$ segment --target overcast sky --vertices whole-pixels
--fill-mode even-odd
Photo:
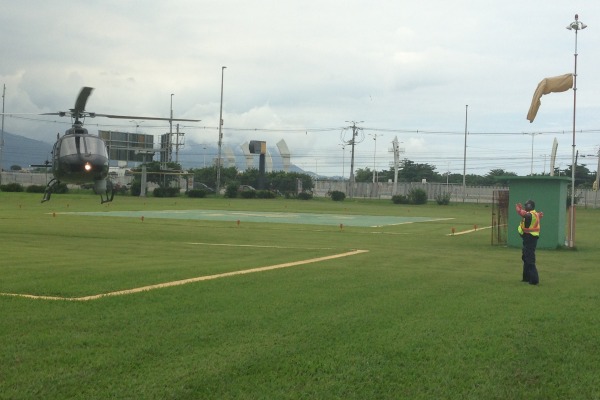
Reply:
[[[356,167],[388,169],[393,156],[388,151],[395,136],[402,144],[403,158],[435,165],[438,172],[462,173],[467,128],[467,173],[484,174],[495,167],[522,174],[535,173],[547,172],[553,139],[559,142],[556,167],[564,168],[572,163],[573,91],[545,95],[534,123],[525,120],[537,84],[544,78],[574,72],[575,33],[566,29],[576,14],[589,27],[578,34],[578,55],[576,142],[583,163],[596,172],[600,139],[600,2],[596,0],[503,0],[412,0],[198,0],[4,1],[0,15],[0,83],[6,84],[5,113],[54,112],[71,108],[82,85],[95,87],[86,110],[101,113],[169,117],[172,96],[174,117],[202,119],[199,124],[183,123],[180,129],[186,133],[186,145],[202,154],[203,144],[217,144],[222,69],[224,65],[223,128],[224,144],[235,147],[248,140],[265,140],[271,145],[284,138],[292,154],[292,162],[305,169],[328,175],[349,174],[350,146],[343,150],[341,143],[352,138],[348,121],[362,121],[356,147]],[[48,142],[69,127],[69,120],[51,117],[5,118],[5,131]],[[136,131],[135,122],[98,118],[85,121],[92,134],[101,129]],[[157,135],[168,131],[168,124],[140,120],[138,131]]]

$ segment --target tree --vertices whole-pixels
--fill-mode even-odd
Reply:
[[[369,168],[367,167],[363,169],[361,168],[357,169],[355,173],[355,182],[372,182],[373,178],[373,171]]]
[[[258,189],[259,183],[259,170],[256,168],[249,168],[242,173],[238,174],[237,180],[239,180],[240,184],[244,185],[248,185]],[[266,187],[269,187],[266,181],[265,183]]]
[[[296,193],[298,186],[298,180],[300,180],[302,184],[302,191],[310,191],[314,188],[314,183],[310,175],[296,172],[272,171],[267,176],[267,186],[272,189],[280,191],[282,193]]]
[[[278,171],[272,171],[265,174],[265,189],[270,190],[277,190],[283,193],[296,193],[298,180],[301,180],[303,190],[310,191],[314,188],[314,183],[310,175],[302,173]],[[249,185],[258,188],[258,183],[259,171],[254,167],[239,173],[236,167],[221,168],[222,187],[226,187],[230,185],[234,185],[236,190],[239,185]],[[206,167],[206,168],[191,169],[187,172],[193,174],[195,182],[201,182],[214,188],[216,184],[216,166]]]
[[[200,182],[214,188],[216,187],[216,174],[217,170],[216,166],[211,166],[207,167],[187,170],[189,173],[193,174],[195,182]],[[222,182],[226,187],[227,182],[232,181],[237,179],[238,172],[236,166],[231,166],[233,167],[221,168],[221,178]]]
[[[577,164],[575,170],[575,186],[582,188],[591,188],[595,179],[595,173],[589,171],[585,164]],[[568,165],[570,166],[561,173],[568,177],[572,177],[572,165]]]
[[[483,177],[482,181],[482,185],[488,186],[503,185],[505,186],[508,185],[509,179],[498,179],[498,177],[507,176],[518,176],[517,174],[512,172],[508,172],[502,169],[493,169],[488,172],[488,174]]]
[[[435,171],[436,167],[428,164],[419,164],[407,159],[403,159],[403,165],[399,172],[399,179],[403,181],[410,182],[419,182],[425,179],[431,182],[441,181],[440,176]]]

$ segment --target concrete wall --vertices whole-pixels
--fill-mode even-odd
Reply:
[[[508,187],[496,186],[467,186],[464,194],[462,185],[458,184],[430,183],[414,183],[400,182],[397,186],[397,194],[406,195],[414,188],[419,188],[427,191],[429,201],[435,201],[437,195],[440,194],[450,193],[452,203],[462,202],[471,203],[478,203],[491,204],[493,199],[493,192],[496,190],[508,190]],[[391,199],[393,193],[393,183],[378,183],[374,184],[370,183],[356,183],[354,190],[354,198],[370,198]],[[348,182],[336,180],[320,180],[315,182],[314,196],[319,197],[326,197],[328,192],[335,190],[341,191],[348,194]],[[594,191],[590,189],[576,190],[578,206],[588,208],[600,208],[600,195],[598,191]]]

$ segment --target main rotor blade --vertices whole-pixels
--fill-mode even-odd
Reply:
[[[70,111],[66,112],[58,112],[46,113],[34,114],[37,115],[57,115],[62,117],[68,115],[72,115],[72,112]]]
[[[80,92],[75,103],[74,113],[77,115],[81,114],[85,109],[85,106],[88,98],[91,94],[93,90],[93,88],[89,87],[83,87]]]
[[[193,119],[171,118],[151,117],[139,116],[130,116],[118,115],[106,114],[90,113],[90,117],[102,117],[120,119],[146,120],[151,120],[172,121],[176,121],[197,122],[202,121],[198,119]]]

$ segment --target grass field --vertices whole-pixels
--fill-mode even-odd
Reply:
[[[313,200],[173,199],[117,197],[113,203],[100,206],[98,197],[85,194],[57,195],[42,205],[38,194],[0,193],[0,314],[0,399],[13,399],[600,399],[600,282],[598,234],[600,211],[578,208],[577,250],[538,250],[539,287],[521,283],[520,249],[491,246],[491,208],[486,205],[413,206],[395,205],[389,200]],[[262,212],[324,214],[351,216],[428,217],[435,221],[379,226],[357,226],[335,223],[313,224],[253,222],[244,218],[245,214]],[[220,220],[151,218],[153,210],[212,210],[239,216]],[[82,215],[77,212],[142,211],[131,217]],[[204,277],[214,278],[159,289],[155,285]],[[232,273],[274,266],[287,266],[237,275]],[[458,232],[472,230],[476,224],[477,231],[448,237],[453,227]],[[132,293],[117,293],[143,287],[150,289]]]

